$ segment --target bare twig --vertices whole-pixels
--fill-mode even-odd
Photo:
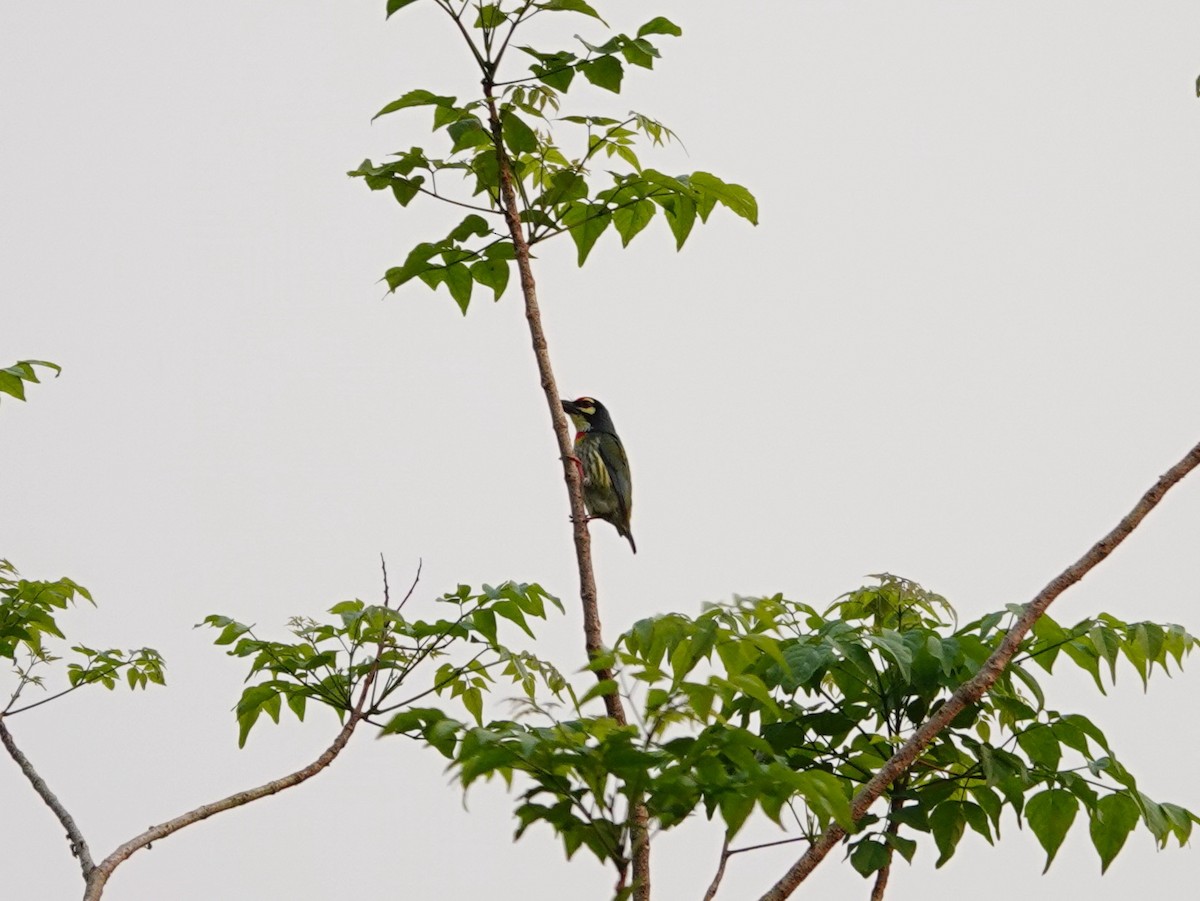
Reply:
[[[725,872],[727,862],[730,855],[729,844],[730,846],[730,838],[727,833],[722,844],[718,867],[713,879],[705,893],[702,901],[712,901],[716,896]]]
[[[1127,538],[1170,489],[1200,464],[1200,444],[1197,444],[1147,491],[1127,515],[1106,535],[1073,564],[1055,578],[1031,601],[975,676],[961,685],[951,696],[905,743],[855,796],[852,802],[852,814],[855,820],[860,819],[891,783],[908,770],[919,755],[960,711],[976,701],[991,688],[1018,650],[1021,641],[1036,621],[1062,592],[1080,580]],[[762,895],[760,901],[780,901],[789,897],[846,834],[840,826],[832,823],[772,888]]]
[[[495,209],[480,206],[456,200],[431,190],[418,186],[418,191],[429,196],[446,203],[490,215],[498,215],[499,211]]]
[[[78,859],[84,879],[87,880],[95,867],[87,843],[73,818],[38,773],[28,759],[17,746],[2,717],[0,717],[0,740],[10,755],[30,782],[33,788],[55,815],[65,829],[70,843],[71,853]]]
[[[419,558],[416,573],[412,582],[404,597],[398,603],[395,609],[398,611],[404,606],[411,597],[420,580],[423,564],[423,560]],[[385,572],[385,606],[387,605],[386,584],[386,569]]]
[[[731,857],[739,854],[771,847],[775,847],[787,844],[791,844],[799,842],[810,841],[809,836],[800,836],[787,839],[784,839],[747,846],[730,850],[727,855]]]
[[[886,846],[886,861],[884,865],[877,873],[869,901],[882,901],[886,890],[895,853],[895,847],[889,842]],[[895,818],[895,813],[902,807],[903,801],[898,792],[893,794],[889,804],[889,812],[891,816],[884,832],[885,840],[887,836],[897,836],[900,829],[900,821]],[[907,783],[902,780],[897,780],[897,789]]]
[[[85,681],[81,678],[79,682],[67,688],[34,702],[28,704],[3,711],[2,715],[10,717],[52,702],[81,688],[94,684],[94,681]],[[96,670],[97,679],[105,675],[119,672],[121,668],[132,665],[132,661],[125,661],[117,665],[110,667],[106,670]],[[84,671],[84,676],[92,675],[91,671]],[[17,698],[18,694],[14,692],[13,701]]]

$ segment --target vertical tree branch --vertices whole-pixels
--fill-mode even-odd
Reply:
[[[889,785],[908,770],[920,754],[960,711],[976,701],[991,688],[1015,654],[1022,640],[1034,623],[1060,594],[1081,579],[1112,552],[1162,499],[1169,490],[1200,464],[1200,442],[1153,485],[1118,524],[1078,560],[1055,578],[1032,600],[976,675],[961,685],[951,696],[910,738],[855,796],[852,802],[852,813],[855,820],[861,818]],[[846,834],[841,827],[832,823],[772,888],[762,895],[760,901],[780,901],[789,897]]]
[[[597,659],[604,649],[581,478],[572,460],[574,448],[553,371],[537,298],[536,285],[531,268],[529,245],[523,232],[511,164],[504,147],[501,123],[494,95],[493,71],[485,66],[483,86],[498,163],[502,209],[514,247],[529,330],[540,378],[562,459],[571,510],[583,615],[586,652],[589,660]],[[648,818],[645,806],[635,800],[631,805],[631,837],[635,901],[648,901],[650,893]],[[619,693],[613,691],[603,697],[608,716],[623,726],[628,722]],[[611,668],[604,667],[596,671],[597,679],[612,679]]]
[[[891,868],[895,854],[895,848],[889,843],[887,850],[886,863],[877,873],[869,901],[882,901],[889,881]],[[898,835],[901,823],[893,817],[889,821],[884,833],[885,837]],[[892,797],[889,806],[889,813],[894,815],[900,808],[903,802],[899,794],[895,793]],[[902,788],[904,778],[897,780],[897,789]]]
[[[494,143],[499,161],[501,197],[505,217],[514,246],[527,320],[541,384],[548,406],[563,465],[571,511],[583,614],[586,652],[590,661],[603,652],[603,643],[589,533],[579,471],[570,458],[574,456],[573,444],[551,362],[537,298],[536,285],[530,263],[530,249],[522,229],[522,222],[516,199],[510,160],[504,149],[500,121],[490,82],[485,80],[484,85]],[[614,692],[604,697],[607,714],[624,726],[626,718],[619,695]],[[612,679],[611,669],[596,671],[599,679]]]
[[[729,856],[730,843],[730,839],[728,833],[723,841],[717,870],[712,880],[703,897],[703,901],[713,901],[717,894],[719,887],[724,875]]]
[[[79,861],[84,879],[87,880],[95,867],[87,843],[73,818],[37,772],[32,764],[15,743],[1,716],[0,718],[0,740],[10,755],[30,782],[34,789],[56,816],[66,831],[70,844],[71,852]]]

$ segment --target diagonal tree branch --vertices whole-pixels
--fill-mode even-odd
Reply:
[[[2,717],[0,717],[0,740],[38,794],[54,813],[66,831],[70,844],[72,853],[79,861],[84,879],[88,879],[94,868],[93,860],[87,843],[73,818],[38,773],[30,761],[17,746]]]
[[[139,850],[186,827],[223,812],[261,799],[301,784],[329,767],[346,745],[360,722],[364,721],[367,702],[379,671],[388,633],[386,626],[381,633],[372,664],[361,684],[357,701],[345,724],[329,747],[311,764],[286,776],[199,807],[151,828],[120,845],[98,865],[84,869],[86,885],[83,901],[99,901],[109,878],[118,866]],[[384,567],[385,601],[384,606],[390,608],[386,577],[386,563]]]
[[[1032,600],[976,675],[959,687],[941,708],[931,716],[853,798],[852,811],[855,820],[861,818],[892,782],[906,772],[920,754],[960,711],[976,701],[991,688],[1018,650],[1021,641],[1036,621],[1059,595],[1080,580],[1125,540],[1172,487],[1200,465],[1200,442],[1149,489],[1127,515],[1107,534],[1074,563],[1056,577]],[[773,887],[761,896],[760,901],[780,901],[789,897],[847,833],[840,827],[832,823]]]
[[[329,766],[346,745],[362,717],[361,709],[356,709],[329,748],[311,764],[287,776],[229,796],[218,801],[204,805],[149,829],[122,844],[91,870],[87,878],[87,888],[83,897],[84,901],[99,901],[108,880],[118,866],[139,850],[186,827],[220,813],[249,803],[298,785],[316,775]]]

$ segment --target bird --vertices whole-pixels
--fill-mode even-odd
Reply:
[[[634,554],[638,551],[630,529],[632,498],[630,470],[626,453],[607,409],[595,398],[584,396],[573,401],[561,400],[562,406],[577,428],[574,442],[575,462],[579,465],[583,484],[583,497],[590,519],[597,518],[605,520],[614,525],[619,535],[626,537]]]

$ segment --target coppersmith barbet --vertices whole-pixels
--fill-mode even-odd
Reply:
[[[635,554],[636,546],[630,528],[632,493],[629,464],[623,445],[616,432],[609,412],[598,400],[584,396],[573,401],[563,400],[562,406],[577,428],[574,444],[574,451],[583,475],[583,497],[590,518],[604,519],[614,525],[620,535],[627,539]]]

